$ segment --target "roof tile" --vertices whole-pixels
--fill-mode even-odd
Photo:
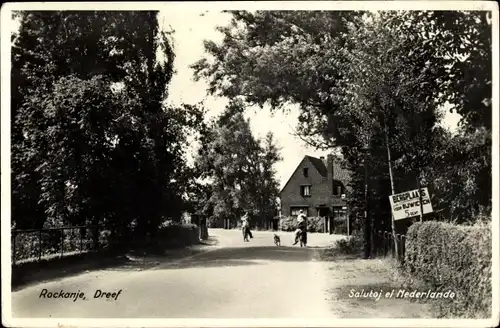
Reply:
[[[323,177],[327,177],[327,169],[325,165],[322,160],[311,156],[305,155],[317,170]]]

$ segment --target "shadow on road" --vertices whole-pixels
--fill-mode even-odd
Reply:
[[[219,239],[217,237],[213,236],[209,236],[208,239],[201,242],[202,245],[214,246],[218,246],[220,243]]]
[[[245,266],[258,265],[262,264],[256,261],[233,259],[215,260],[197,259],[193,259],[193,260],[170,263],[163,265],[158,266],[153,269],[158,270],[184,269],[199,268],[205,268],[228,267]]]
[[[65,278],[78,275],[87,272],[95,270],[102,270],[125,265],[129,261],[123,256],[96,256],[89,259],[81,259],[80,261],[73,263],[51,263],[50,267],[47,266],[42,268],[29,269],[18,270],[17,268],[13,268],[11,285],[12,291],[16,291],[22,289],[31,285]]]
[[[202,243],[202,247],[166,250],[160,254],[151,254],[143,251],[129,252],[125,255],[108,257],[104,258],[100,257],[82,260],[77,263],[56,265],[40,270],[30,270],[17,277],[12,285],[13,291],[18,290],[33,284],[61,279],[98,270],[129,271],[181,269],[199,267],[223,267],[253,265],[260,265],[259,261],[306,262],[313,260],[320,261],[329,261],[333,259],[324,259],[321,255],[323,247],[279,246],[249,246],[220,247],[220,241],[218,237],[212,235]]]
[[[174,263],[165,263],[165,265],[159,265],[153,269],[181,269],[199,267],[219,267],[230,266],[253,265],[260,265],[259,261],[274,261],[297,262],[308,262],[314,259],[317,259],[316,252],[309,248],[291,247],[281,246],[283,247],[269,246],[252,246],[248,247],[232,247],[222,248]]]
[[[193,256],[204,251],[199,248],[181,248],[179,249],[169,249],[161,251],[164,254],[150,254],[144,251],[132,250],[120,255],[108,255],[98,254],[71,261],[64,261],[51,263],[47,265],[33,268],[26,268],[22,269],[14,268],[11,281],[12,291],[16,291],[28,287],[32,285],[66,278],[94,271],[103,270],[132,271],[140,271],[150,269],[162,264],[175,261],[187,257]],[[216,238],[212,238],[210,241],[214,246],[218,243]]]

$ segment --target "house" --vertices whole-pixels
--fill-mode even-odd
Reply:
[[[345,199],[345,195],[350,176],[349,171],[341,167],[340,162],[333,157],[333,155],[328,155],[326,161],[324,157],[317,158],[309,156],[304,157],[280,192],[281,212],[281,216],[297,216],[301,208],[308,217],[325,217],[324,231],[333,233],[333,223],[335,218],[343,218],[347,219],[347,204]]]

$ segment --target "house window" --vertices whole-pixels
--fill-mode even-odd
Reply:
[[[341,196],[342,192],[342,184],[338,181],[333,181],[332,184],[332,189],[333,195],[337,196]]]
[[[333,215],[334,219],[343,220],[344,220],[347,218],[346,213],[347,215],[346,207],[334,207],[333,210]]]
[[[309,185],[304,185],[300,187],[300,191],[301,195],[302,196],[304,197],[311,196],[311,186]]]
[[[308,177],[308,168],[303,168],[303,175],[304,177]]]
[[[304,210],[303,211],[306,216],[308,216],[308,208],[306,207],[291,207],[290,210],[290,215],[293,216],[298,216],[300,210]]]

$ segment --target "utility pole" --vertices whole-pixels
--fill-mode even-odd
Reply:
[[[416,163],[417,183],[417,187],[419,196],[420,212],[419,218],[421,223],[423,220],[423,208],[421,190],[421,180],[420,182],[421,174],[421,169],[420,165],[421,161],[421,157],[419,151],[417,150],[416,154],[413,159]],[[416,123],[415,112],[415,108],[412,108],[412,138],[415,139],[417,138]]]
[[[369,148],[366,146],[360,149],[363,153],[364,171],[364,200],[365,204],[364,215],[364,258],[366,259],[370,258],[371,252],[371,244],[372,240],[370,230],[371,232],[371,225],[369,221],[368,214],[368,168],[367,164],[368,154]]]
[[[392,169],[391,155],[390,150],[388,133],[387,124],[387,122],[385,122],[385,138],[388,161],[389,174],[390,178],[391,190],[392,195],[394,195],[395,194],[393,178]],[[398,243],[396,237],[396,232],[394,216],[395,215],[391,214],[391,221],[393,240],[394,238],[395,256],[397,258],[399,258],[399,250]]]

